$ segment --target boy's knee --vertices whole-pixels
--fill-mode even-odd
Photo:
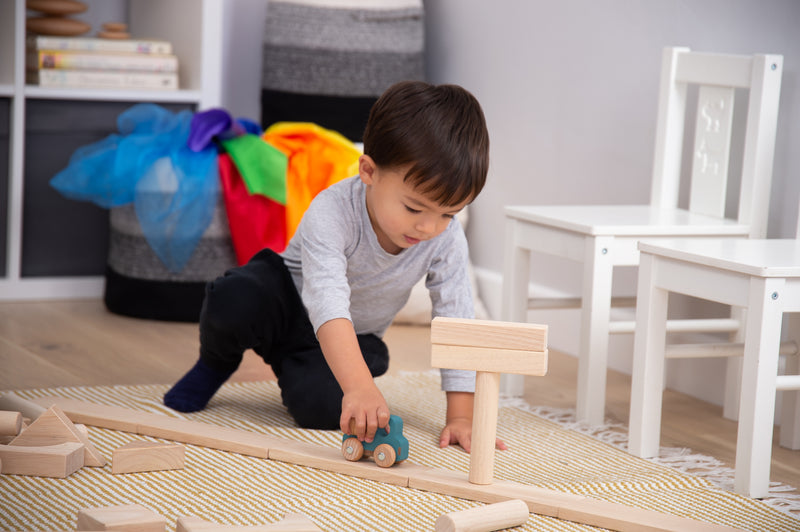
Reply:
[[[341,397],[337,400],[320,400],[320,396],[311,394],[308,390],[303,394],[284,394],[283,401],[289,412],[301,428],[327,430],[334,430],[339,429],[341,412]]]

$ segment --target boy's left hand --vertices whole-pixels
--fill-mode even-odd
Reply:
[[[441,449],[452,444],[459,444],[468,454],[471,450],[472,424],[472,420],[467,418],[455,418],[449,420],[441,433],[439,444]],[[496,438],[496,449],[503,450],[507,450],[507,446],[501,439]]]

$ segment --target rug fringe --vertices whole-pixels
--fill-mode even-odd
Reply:
[[[624,424],[608,422],[602,425],[594,426],[577,420],[574,409],[560,408],[544,406],[532,406],[523,399],[501,395],[499,406],[515,408],[526,411],[557,424],[562,427],[591,437],[627,452],[628,448],[628,429]],[[659,447],[659,456],[647,460],[679,471],[683,473],[703,478],[719,489],[727,491],[734,491],[734,470],[715,458],[692,452],[689,448],[669,447]],[[781,512],[794,517],[800,517],[800,495],[795,487],[777,482],[771,482],[768,496],[760,500]]]

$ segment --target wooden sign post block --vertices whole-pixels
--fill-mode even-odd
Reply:
[[[120,530],[138,532],[164,532],[166,528],[166,518],[141,505],[136,504],[89,508],[78,511],[76,531],[95,531]]]
[[[517,499],[507,501],[450,513],[440,516],[435,523],[435,532],[490,532],[522,525],[528,520],[530,513],[527,505],[524,501]]]
[[[184,468],[185,460],[185,446],[175,443],[165,443],[145,441],[136,441],[124,445],[114,450],[112,458],[112,474],[180,469]]]
[[[431,323],[431,341],[432,345],[431,366],[438,368],[473,370],[477,372],[474,405],[469,481],[473,483],[484,485],[492,483],[499,395],[500,373],[509,373],[539,376],[545,375],[547,370],[547,326],[543,325],[436,317]]]
[[[0,445],[0,471],[4,474],[64,478],[81,468],[84,464],[84,447],[81,443],[67,442],[56,445],[31,447],[24,446]]]

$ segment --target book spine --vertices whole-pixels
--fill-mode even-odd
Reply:
[[[172,45],[169,41],[147,40],[124,40],[92,38],[50,36],[43,36],[30,36],[27,41],[28,48],[39,50],[68,50],[102,52],[122,52],[146,54],[172,54]]]
[[[172,55],[159,55],[123,53],[89,52],[59,51],[42,50],[29,52],[28,68],[90,70],[130,71],[145,72],[177,72],[178,68],[177,57]]]
[[[77,70],[47,69],[28,72],[28,82],[42,87],[55,88],[82,88],[138,90],[142,89],[153,90],[173,90],[178,88],[178,77],[176,73],[111,72],[104,72]]]

